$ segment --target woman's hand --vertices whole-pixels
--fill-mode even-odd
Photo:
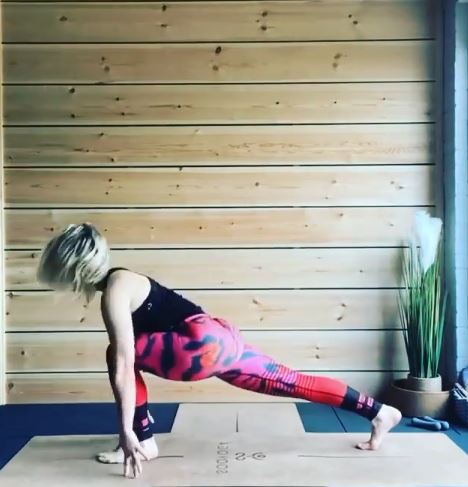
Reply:
[[[140,455],[147,460],[149,460],[144,450],[141,446],[134,432],[131,431],[127,433],[121,433],[119,442],[124,454],[124,476],[136,478],[142,473],[142,467]],[[130,475],[132,471],[133,475]]]

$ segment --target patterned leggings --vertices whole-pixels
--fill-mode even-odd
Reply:
[[[221,319],[204,314],[199,314],[186,319],[176,331],[145,333],[139,334],[135,340],[136,407],[133,428],[141,442],[152,436],[148,417],[147,390],[140,371],[145,371],[163,378],[178,381],[196,381],[214,376],[237,387],[260,393],[302,399],[339,407],[353,411],[371,420],[377,415],[382,405],[370,397],[358,392],[336,379],[302,374],[283,365],[244,342],[238,329]],[[108,353],[108,367],[112,367]]]

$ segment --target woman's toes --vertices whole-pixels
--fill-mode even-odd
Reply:
[[[98,454],[96,458],[98,462],[103,463],[109,464],[118,463],[123,463],[123,453],[120,451],[115,451],[111,452],[103,452],[99,454]]]
[[[362,450],[376,450],[377,448],[376,444],[372,441],[368,441],[366,442],[360,443],[356,445],[356,448]]]

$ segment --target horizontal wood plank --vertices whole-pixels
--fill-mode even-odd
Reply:
[[[379,331],[375,330],[357,331],[289,331],[246,331],[242,333],[246,342],[289,367],[302,370],[403,370],[407,365],[402,332],[398,330]],[[7,333],[7,372],[99,372],[107,370],[105,359],[105,352],[108,341],[107,332],[51,333]],[[358,349],[366,353],[355,353]]]
[[[235,247],[325,246],[329,247],[376,246],[400,246],[409,234],[418,208],[383,207],[379,208],[325,208],[187,209],[151,210],[147,209],[129,210],[5,210],[5,233],[7,249],[42,248],[52,235],[72,223],[91,222],[104,233],[110,246],[114,248],[126,248]]]
[[[308,288],[378,288],[399,287],[401,248],[364,249],[245,249],[149,250],[115,250],[111,252],[112,265],[126,267],[158,279],[163,284],[173,288],[186,289],[248,289],[265,288],[269,289]],[[9,251],[5,253],[6,265],[6,290],[45,289],[37,283],[35,276],[40,251]]]
[[[32,4],[21,3],[5,4],[3,10],[5,26],[4,38],[6,42],[144,42],[229,41],[352,40],[377,39],[415,39],[433,37],[434,30],[429,1],[381,1],[321,2],[306,1],[192,2],[161,2],[141,3],[137,2],[115,3],[110,9],[107,3],[68,2]]]
[[[54,374],[41,373],[37,374],[7,374],[7,393],[8,403],[14,404],[27,403],[61,403],[84,402],[112,402],[113,398],[107,375],[103,373],[90,373]],[[144,373],[144,378],[147,383],[150,402],[266,402],[291,401],[290,399],[257,394],[233,387],[216,378],[193,382],[175,382],[162,379]],[[405,375],[400,372],[394,372],[304,371],[312,375],[330,376],[346,382],[354,388],[366,393],[379,397],[384,393],[393,378],[399,378]]]
[[[184,291],[183,295],[201,306],[207,313],[227,319],[243,330],[294,329],[381,329],[398,328],[397,290],[299,290],[259,291]],[[89,331],[104,330],[100,310],[99,299],[94,299],[89,306],[67,294],[55,292],[38,292],[16,291],[6,293],[6,330],[10,332],[15,331]]]
[[[225,206],[229,207],[264,206],[384,206],[430,205],[434,202],[431,185],[433,170],[431,166],[400,166],[336,167],[288,167],[252,168],[245,167],[225,168],[175,168],[49,169],[5,169],[5,203],[6,207],[139,207],[204,207]]]
[[[272,126],[138,127],[10,127],[5,129],[5,166],[44,166],[145,165],[186,166],[190,165],[327,164],[417,164],[434,162],[434,128],[432,124],[421,124],[395,125],[385,124],[365,125]]]
[[[366,42],[257,43],[181,44],[63,44],[59,45],[49,44],[34,45],[8,44],[4,46],[5,82],[41,84],[56,83],[135,83],[272,82],[301,82],[374,81],[426,81],[434,79],[434,41],[372,41]]]
[[[105,125],[204,124],[246,124],[259,123],[268,124],[291,123],[339,123],[432,122],[435,118],[433,106],[434,84],[429,82],[416,83],[396,83],[308,84],[302,85],[286,84],[264,85],[152,85],[130,86],[5,86],[4,91],[5,125]]]

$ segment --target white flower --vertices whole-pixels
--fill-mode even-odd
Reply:
[[[420,247],[419,258],[420,265],[424,273],[429,269],[436,259],[438,247],[441,235],[442,225],[442,220],[438,218],[432,217],[425,211],[418,211],[415,216],[415,225],[413,238],[410,244],[413,249],[416,246]]]

